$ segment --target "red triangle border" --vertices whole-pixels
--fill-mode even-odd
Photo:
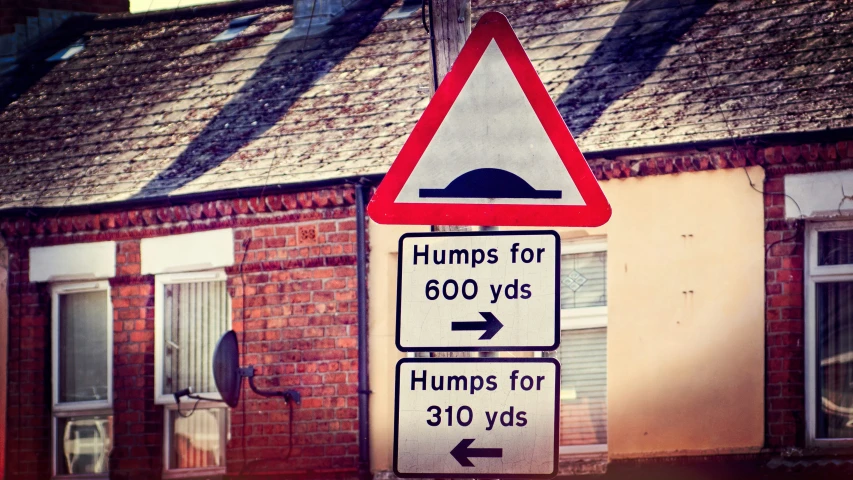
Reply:
[[[368,205],[368,214],[376,223],[384,224],[515,226],[573,226],[592,227],[602,225],[609,220],[612,210],[587,163],[509,23],[505,16],[497,12],[487,12],[478,22],[465,44],[453,66],[439,87]],[[396,199],[432,139],[493,39],[502,53],[586,204],[581,206],[514,204],[395,203]]]

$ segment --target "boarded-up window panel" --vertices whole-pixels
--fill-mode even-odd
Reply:
[[[561,344],[555,354],[561,363],[561,407],[560,446],[598,445],[607,443],[606,352],[606,328],[593,328],[595,329],[564,330],[561,335]]]
[[[191,283],[170,284],[164,285],[164,377],[163,394],[169,394],[181,389],[191,387],[195,393],[216,393],[212,372],[212,356],[217,340],[228,330],[228,297],[225,281]]]

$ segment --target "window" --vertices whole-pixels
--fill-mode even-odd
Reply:
[[[561,364],[560,454],[605,452],[607,448],[606,347],[607,329],[606,242],[600,241],[564,242],[561,251],[561,343],[559,348],[550,354],[559,359]]]
[[[217,342],[222,335],[231,328],[230,315],[230,299],[228,295],[224,271],[158,275],[156,279],[155,302],[156,340],[155,357],[156,368],[155,383],[158,404],[174,404],[173,392],[191,387],[194,393],[208,397],[219,398],[214,382],[211,359]]]
[[[52,309],[52,334],[53,460],[53,472],[55,476],[87,475],[85,476],[108,476],[108,458],[112,443],[112,313],[108,281],[56,285],[51,287]]]
[[[853,223],[823,223],[809,225],[806,241],[806,344],[807,394],[808,436],[811,443],[816,446],[850,445],[853,441]]]
[[[202,474],[220,474],[225,472],[225,447],[228,417],[227,411],[219,402],[201,401],[196,406],[196,400],[185,398],[179,410],[172,393],[191,387],[193,393],[211,399],[220,399],[213,379],[212,358],[215,347],[221,336],[231,328],[230,313],[230,299],[227,289],[225,272],[221,271],[201,272],[157,275],[155,281],[155,382],[156,402],[165,405],[164,462],[167,476],[180,476]]]
[[[228,425],[228,408],[198,408],[193,412],[188,408],[182,408],[180,412],[175,407],[167,407],[166,411],[165,448],[164,463],[168,471],[178,474],[182,471],[192,469],[194,474],[200,474],[199,470],[204,470],[211,473],[218,472],[224,473],[225,467],[225,449],[229,430]]]
[[[85,49],[85,42],[83,39],[79,39],[67,47],[64,48],[46,59],[47,62],[57,62],[66,60],[72,57],[81,51]]]
[[[256,14],[236,18],[230,21],[227,29],[212,39],[211,42],[220,42],[230,40],[236,37],[258,19],[262,15]]]

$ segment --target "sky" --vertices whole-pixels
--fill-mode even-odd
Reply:
[[[228,3],[236,0],[130,0],[130,13],[141,13],[147,11],[152,11],[179,8],[216,3]]]

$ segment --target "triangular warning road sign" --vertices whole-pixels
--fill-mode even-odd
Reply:
[[[437,90],[368,206],[369,216],[378,223],[397,224],[510,226],[598,226],[610,219],[611,209],[589,167],[506,18],[498,12],[488,12],[476,25],[453,66]]]

